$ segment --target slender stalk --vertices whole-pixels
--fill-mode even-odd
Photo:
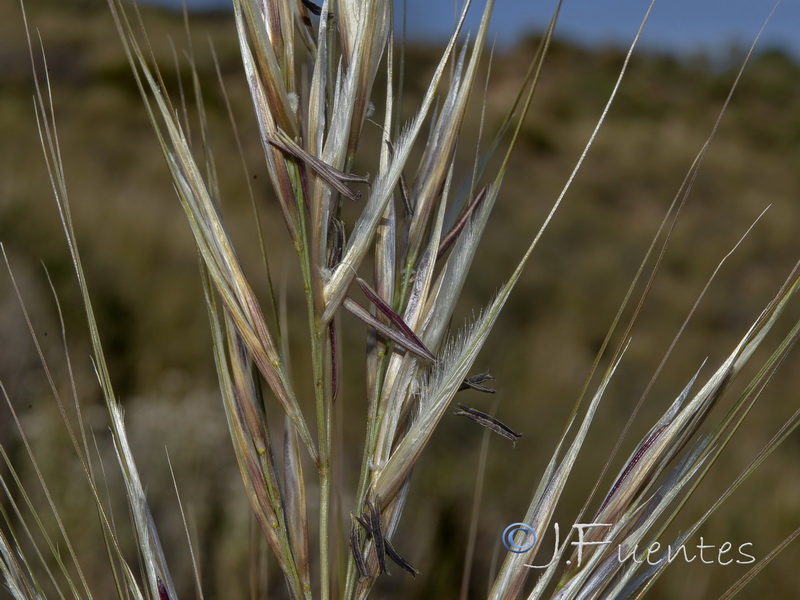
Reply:
[[[316,408],[319,454],[317,464],[320,488],[319,536],[320,552],[320,599],[326,600],[330,599],[330,573],[329,520],[331,493],[331,417],[332,391],[329,362],[325,357],[325,348],[329,342],[327,326],[323,326],[321,317],[324,311],[322,304],[322,284],[318,267],[321,252],[316,237],[309,238],[305,203],[306,193],[305,180],[299,169],[298,165],[291,160],[286,161],[294,187],[299,224],[300,242],[297,248],[299,256],[307,307],[311,348],[312,372]]]

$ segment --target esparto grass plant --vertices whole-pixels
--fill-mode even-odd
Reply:
[[[463,405],[459,392],[469,389],[487,392],[491,375],[476,367],[476,358],[549,224],[561,208],[624,77],[634,42],[601,118],[551,210],[492,300],[465,325],[452,318],[495,203],[502,202],[502,183],[537,86],[558,16],[558,8],[499,131],[485,133],[489,141],[462,138],[469,102],[481,105],[485,90],[478,71],[488,52],[487,32],[494,1],[487,1],[478,31],[466,38],[462,29],[468,1],[413,115],[403,117],[403,46],[395,38],[393,23],[398,7],[388,0],[340,0],[319,5],[303,0],[234,0],[236,31],[266,167],[276,202],[268,218],[283,221],[301,276],[311,381],[309,399],[290,365],[306,357],[290,356],[289,307],[272,272],[264,241],[263,298],[243,266],[219,206],[224,200],[203,115],[203,87],[188,52],[192,89],[169,92],[134,14],[118,0],[109,0],[115,23],[196,245],[211,332],[213,354],[230,437],[252,514],[283,576],[282,586],[288,598],[367,598],[386,572],[436,570],[436,564],[413,565],[393,543],[414,478],[412,471],[444,416],[454,411],[514,443],[520,435],[485,409]],[[624,461],[615,456],[631,424],[620,423],[619,442],[574,522],[609,524],[590,530],[579,561],[574,546],[576,532],[567,526],[552,558],[543,535],[524,552],[506,552],[487,587],[489,598],[643,598],[671,563],[619,560],[637,548],[680,546],[798,424],[797,413],[701,518],[681,521],[683,506],[725,447],[800,335],[800,323],[795,324],[741,389],[731,386],[800,286],[797,265],[722,364],[701,368]],[[104,530],[96,561],[105,560],[119,598],[176,599],[178,595],[127,437],[122,408],[106,361],[71,216],[52,98],[44,70],[37,86],[36,105],[45,156],[88,318],[96,372],[108,410],[110,427],[130,509],[129,523],[110,513],[89,433],[81,420],[74,429],[52,381],[73,448],[95,501],[91,508]],[[624,355],[632,329],[665,254],[670,237],[716,129],[716,124],[665,215],[600,349],[551,457],[536,460],[543,474],[521,521],[539,532],[550,531],[574,469],[604,395]],[[4,452],[12,476],[2,481],[11,508],[0,534],[0,563],[7,586],[14,598],[70,597],[95,597],[57,510],[57,500],[47,495],[49,507],[21,506],[29,499]],[[344,361],[357,353],[341,349],[341,316],[346,311],[366,325],[365,387],[343,391]],[[334,461],[351,459],[359,451],[357,484],[349,490]],[[366,394],[365,412],[336,412],[337,397]],[[361,441],[336,437],[337,419],[364,423]],[[729,597],[770,561],[771,555],[756,562],[724,597]],[[184,114],[191,94],[202,125],[193,133]],[[466,167],[456,158],[458,147],[475,147],[473,162]],[[138,552],[132,559],[121,540],[130,525]],[[711,411],[732,388],[737,391],[721,417]],[[378,131],[379,147],[364,151],[367,127]],[[52,509],[57,529],[49,531],[37,514]],[[599,486],[608,469],[619,471],[606,491]],[[202,595],[202,573],[197,572],[198,594]],[[679,524],[677,538],[668,527]]]

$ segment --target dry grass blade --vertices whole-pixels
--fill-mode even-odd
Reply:
[[[398,183],[398,188],[401,200],[407,216],[413,216],[414,210],[411,201],[411,193],[408,187],[405,176],[401,172]],[[394,158],[394,146],[388,138],[385,142],[387,149],[389,153],[389,157]]]
[[[22,590],[33,588],[44,597],[39,583],[24,550],[22,541],[15,531],[14,516],[26,537],[31,542],[32,552],[37,560],[43,565],[47,578],[63,600],[64,596],[59,585],[29,527],[5,477],[0,475],[0,485],[13,514],[9,514],[5,507],[0,505],[0,513],[14,544],[13,549],[3,533],[2,570],[6,576],[6,585],[11,589],[18,588]],[[29,497],[18,476],[4,448],[0,445],[0,453],[24,502],[30,507],[31,503]],[[74,597],[78,592],[61,559],[59,554],[55,561],[65,578],[65,582]],[[49,550],[53,553],[54,547],[49,534],[42,526],[38,514],[34,511],[33,516]],[[17,555],[22,564],[17,561]]]
[[[429,345],[437,347],[445,333],[446,327],[455,309],[455,305],[465,281],[467,272],[475,255],[479,241],[497,197],[507,166],[531,104],[539,73],[554,30],[561,2],[559,1],[545,35],[542,47],[532,61],[517,98],[495,142],[483,159],[484,164],[493,154],[505,129],[512,121],[519,102],[524,98],[522,108],[518,111],[516,128],[502,164],[493,183],[488,186],[485,196],[477,206],[477,210],[465,226],[446,264],[436,301],[430,311],[430,317],[424,338]],[[547,228],[552,217],[558,209],[569,185],[568,182],[511,278],[509,282],[510,287],[499,295],[510,292],[543,232]],[[527,94],[524,93],[525,86],[530,83]]]
[[[267,3],[263,4],[254,0],[235,0],[234,5],[237,11],[244,10],[249,33],[255,53],[256,63],[261,82],[265,87],[267,105],[276,125],[294,137],[300,131],[296,113],[293,109],[289,94],[295,91],[287,88],[282,68],[287,68],[286,58],[283,54],[284,50],[290,50],[291,46],[283,43],[281,35],[284,31],[279,22],[280,12],[276,14],[275,7]],[[291,33],[291,26],[284,30]],[[243,45],[247,42],[240,36]],[[266,30],[271,24],[270,31]]]
[[[334,99],[334,105],[340,107],[332,116],[328,143],[325,150],[326,156],[344,164],[351,160],[359,141],[361,130],[369,105],[370,93],[386,44],[390,27],[391,3],[384,1],[339,0],[338,27],[342,45],[342,57],[347,73],[344,85]]]
[[[421,413],[384,467],[378,471],[374,484],[374,492],[386,501],[392,498],[410,471],[453,397],[465,379],[499,314],[521,274],[550,219],[560,204],[560,198],[553,207],[550,214],[520,261],[508,282],[503,286],[494,300],[471,328],[444,351],[420,400]],[[498,175],[494,188],[490,188],[489,197],[496,195],[503,173]],[[433,321],[436,333],[444,333],[443,323]],[[492,203],[486,202],[487,211]],[[449,298],[449,303],[455,302],[453,298]],[[473,239],[473,245],[478,241]]]
[[[75,398],[80,434],[83,440],[82,446],[73,430],[47,362],[38,341],[29,315],[5,254],[5,248],[2,248],[7,267],[27,324],[49,382],[54,397],[71,440],[74,451],[81,464],[87,482],[90,488],[104,536],[104,542],[110,568],[118,594],[122,597],[126,586],[119,578],[117,570],[117,561],[126,575],[130,573],[117,540],[116,529],[113,518],[108,515],[96,487],[96,477],[89,456],[83,419],[80,416],[77,394],[73,381],[72,392]],[[59,301],[56,296],[56,304],[61,322],[62,336],[66,348],[66,334]],[[136,596],[138,588],[134,579],[128,578],[127,586]],[[42,563],[46,563],[26,526],[27,535],[33,542],[36,552]],[[41,531],[41,521],[33,506],[29,504],[33,515]],[[55,582],[49,568],[46,568],[52,583],[61,597],[59,586]],[[42,530],[48,545],[54,551],[48,534]],[[68,585],[75,592],[74,585],[67,576]],[[31,453],[31,458],[37,471],[36,461]],[[3,512],[8,525],[11,526],[8,516]],[[67,547],[71,548],[71,542],[66,538]],[[9,466],[8,458],[3,450],[4,458]],[[8,495],[8,488],[3,481],[4,489]],[[81,572],[80,565],[76,564],[79,575]],[[25,435],[20,428],[20,433],[25,441]],[[22,489],[23,496],[27,498],[27,493]],[[55,505],[51,502],[51,507],[55,512]],[[69,365],[69,356],[67,351],[67,364]],[[45,493],[49,496],[46,486]],[[56,515],[57,522],[61,519]],[[18,510],[17,515],[22,519]],[[94,318],[90,312],[90,319]],[[63,563],[58,561],[63,568]],[[29,566],[28,570],[33,573]]]
[[[403,168],[408,161],[412,146],[420,131],[424,120],[433,104],[435,93],[454,47],[470,5],[467,1],[456,29],[440,59],[417,114],[396,141],[394,157],[386,168],[381,168],[373,183],[372,190],[365,206],[354,227],[341,264],[335,268],[326,282],[324,291],[325,309],[322,320],[326,323],[331,319],[343,300],[358,268],[369,250],[376,229],[397,184]]]
[[[40,136],[53,191],[59,210],[64,231],[66,235],[88,322],[94,356],[95,369],[109,414],[113,439],[122,473],[134,523],[139,551],[143,562],[151,593],[157,593],[157,581],[159,577],[174,595],[174,587],[138,474],[137,468],[129,447],[121,412],[114,393],[103,350],[96,321],[72,224],[63,165],[54,119],[54,109],[48,93],[49,108],[45,103],[37,77],[35,81],[37,115],[40,127]],[[105,516],[94,486],[91,471],[85,471],[93,491],[105,532],[110,537],[112,545],[116,548],[116,541]],[[80,568],[76,561],[77,571],[87,596],[92,597]],[[127,585],[131,591],[138,589],[134,578],[128,577]],[[120,557],[121,564],[127,574],[131,571]],[[65,537],[68,549],[72,552],[69,540]]]
[[[217,56],[212,43],[210,49],[212,55],[219,88],[225,103],[225,107],[234,137],[242,167],[244,177],[246,181],[248,194],[253,213],[253,220],[256,226],[260,251],[268,286],[271,311],[276,328],[276,344],[280,349],[283,343],[281,327],[278,316],[277,305],[269,262],[262,228],[259,208],[257,204],[253,187],[251,173],[247,163],[239,128],[228,91],[224,81]],[[212,154],[210,148],[206,154]]]
[[[136,528],[137,540],[144,564],[151,590],[166,589],[172,598],[177,598],[173,582],[153,519],[127,438],[121,408],[115,404],[110,404],[109,408],[115,433],[115,447],[120,465],[125,476],[124,481],[131,510]]]
[[[353,183],[369,184],[368,176],[358,176],[341,171],[315,157],[298,145],[282,131],[278,130],[276,139],[267,139],[270,144],[302,162],[312,169],[314,173],[340,194],[354,201],[361,198],[361,193],[352,191],[346,184]]]
[[[423,350],[422,357],[432,362],[436,362],[435,356],[426,348],[424,344],[402,317],[396,313],[386,301],[384,301],[376,291],[372,289],[366,281],[357,276],[356,281],[359,286],[364,293],[376,307],[394,326],[398,328],[404,337],[410,340],[419,348]]]
[[[299,217],[294,201],[294,192],[287,168],[280,151],[270,146],[267,140],[276,134],[277,127],[267,93],[261,80],[248,41],[245,21],[241,9],[241,3],[237,1],[234,5],[234,12],[242,59],[254,109],[257,117],[264,155],[271,181],[281,208],[283,218],[293,242],[297,245],[300,239],[299,224]]]
[[[172,463],[167,452],[167,460],[172,481],[180,511],[183,528],[186,536],[187,544],[190,555],[195,586],[196,593],[199,600],[204,600],[200,575],[198,567],[196,554],[189,530],[189,526],[187,521],[183,503],[181,499],[179,490]]]
[[[441,258],[453,244],[464,229],[467,223],[474,212],[476,207],[484,200],[487,190],[487,186],[483,186],[470,202],[466,208],[441,242],[437,254],[437,260]]]
[[[651,470],[654,466],[655,460],[652,456],[656,448],[671,448],[670,443],[661,444],[661,439],[667,431],[670,425],[674,423],[684,405],[699,374],[699,371],[691,380],[663,417],[649,431],[628,459],[604,500],[597,514],[593,520],[599,522],[615,522],[620,511],[627,507],[632,497],[640,491],[642,485],[651,481],[654,474]]]
[[[612,597],[629,598],[628,592],[620,592],[639,570],[643,570],[642,578],[651,578],[654,570],[649,563],[638,562],[633,557],[650,530],[666,509],[683,491],[705,464],[703,459],[696,460],[701,452],[695,450],[665,481],[658,493],[642,506],[633,506],[615,523],[609,523],[604,527],[603,546],[597,546],[598,550],[589,554],[577,552],[577,559],[580,569],[564,574],[557,587],[558,591],[553,600],[563,600],[592,597],[602,592]],[[683,534],[669,547],[676,548],[685,542],[687,536]],[[647,548],[656,542],[650,539]],[[559,559],[563,558],[563,550]],[[563,549],[568,547],[565,542]],[[622,570],[621,576],[616,575]]]
[[[366,309],[350,298],[349,297],[344,300],[343,306],[350,312],[372,328],[381,335],[393,341],[401,347],[411,352],[424,359],[435,362],[435,358],[431,353],[411,331],[413,337],[409,337],[405,331],[395,331],[380,321]]]
[[[435,116],[434,123],[425,146],[425,154],[408,201],[413,208],[413,214],[407,226],[408,230],[404,241],[406,245],[401,259],[409,271],[414,266],[420,250],[426,242],[425,232],[428,228],[446,179],[451,171],[452,159],[459,133],[463,114],[458,112],[458,108],[466,104],[466,98],[461,93],[466,89],[471,89],[471,81],[465,80],[464,63],[467,49],[465,45],[456,61],[449,92],[440,113]],[[481,52],[483,39],[478,39],[474,47],[473,57]]]
[[[43,596],[40,587],[30,580],[32,572],[23,555],[20,551],[20,557],[25,566],[20,564],[5,535],[0,530],[0,572],[8,589],[15,599],[22,600],[41,600]]]
[[[698,394],[690,403],[686,402],[693,380],[664,416],[645,437],[617,479],[593,522],[618,523],[616,531],[601,539],[614,542],[625,555],[643,539],[675,498],[681,497],[679,504],[649,540],[647,548],[656,543],[668,524],[673,520],[703,477],[727,444],[774,371],[797,339],[800,329],[799,323],[788,336],[712,434],[699,440],[691,450],[653,490],[654,482],[667,463],[673,459],[699,425],[708,408],[704,403],[695,404]],[[630,597],[635,593],[639,598],[664,571],[670,560],[658,561],[634,578],[641,564],[636,562],[621,568],[621,561],[611,557],[593,574],[595,562],[579,570],[574,567],[566,571],[562,578],[563,591],[559,597],[571,598],[590,589],[607,587],[614,574],[622,568],[623,574],[614,584],[613,596]],[[701,519],[667,547],[672,548],[680,547],[713,512],[723,499],[729,495],[799,422],[794,417],[784,428],[783,435],[776,437],[747,470],[706,513]],[[749,340],[762,322],[766,328],[775,319],[772,310],[779,310],[798,288],[798,277],[796,271],[737,348],[749,347]],[[716,373],[709,379],[725,381],[724,387],[714,389],[707,401],[716,401],[736,374],[723,366],[727,376]],[[667,442],[662,439],[680,422],[681,438]],[[734,352],[724,364],[737,364],[739,352]],[[640,511],[642,515],[628,527],[628,516]],[[695,483],[685,492],[686,485],[698,473]],[[585,538],[590,543],[600,538],[599,534]]]
[[[800,527],[788,536],[766,556],[755,565],[727,590],[723,595],[719,597],[719,600],[729,600],[734,597],[778,555],[783,550],[800,535]]]
[[[534,495],[522,522],[535,523],[540,532],[547,529],[587,435],[599,404],[620,361],[607,370],[585,414],[578,430],[563,455],[559,458],[562,446],[567,443],[567,436],[576,418],[572,418],[557,447]],[[541,546],[541,538],[526,552],[515,553],[509,552],[488,596],[491,600],[518,597],[531,570],[524,565],[531,564]],[[543,588],[548,583],[548,576],[552,576],[552,571],[549,569],[538,581],[532,597],[539,588]]]
[[[300,572],[300,577],[303,584],[307,589],[311,585],[309,548],[308,541],[307,498],[300,453],[300,443],[294,425],[287,417],[284,424],[284,466],[283,473],[284,491],[287,520],[290,537],[293,558]]]
[[[386,500],[393,498],[403,481],[407,477],[450,402],[466,377],[497,316],[505,299],[501,294],[481,318],[463,338],[457,346],[453,345],[445,350],[440,361],[434,369],[434,374],[421,400],[421,415],[412,425],[410,430],[394,451],[385,466],[377,471],[374,486],[375,493]]]
[[[338,16],[335,23],[338,27],[341,54],[338,65],[326,63],[332,49],[323,37],[329,33],[327,20],[321,19],[318,37],[320,57],[315,68],[307,133],[309,151],[326,163],[340,170],[347,170],[358,142],[365,117],[367,113],[372,85],[388,39],[390,4],[386,2],[340,2]],[[312,211],[311,234],[312,246],[318,246],[323,255],[327,245],[327,226],[338,209],[338,198],[321,185],[313,185],[309,194]],[[332,86],[324,92],[322,86]]]
[[[412,192],[412,201],[414,208],[414,214],[409,225],[408,240],[409,244],[405,258],[406,265],[410,266],[415,262],[418,250],[422,245],[422,232],[428,227],[428,221],[433,210],[435,199],[442,189],[448,176],[448,166],[451,162],[477,73],[477,68],[483,52],[491,15],[494,5],[494,0],[489,0],[486,4],[468,65],[462,74],[463,63],[466,50],[466,46],[453,72],[450,92],[443,106],[441,114],[429,139],[419,176]]]
[[[376,442],[376,450],[371,459],[374,464],[383,465],[391,454],[403,416],[411,407],[411,398],[409,394],[417,383],[417,379],[420,366],[406,357],[393,355],[389,360],[384,381],[383,391],[378,408]],[[430,315],[424,315],[426,299],[431,292],[432,281],[436,250],[443,225],[445,203],[449,186],[449,180],[444,192],[429,244],[420,260],[412,287],[408,292],[403,319],[413,331],[425,328],[425,321]],[[436,362],[434,368],[440,363]]]
[[[227,340],[210,285],[206,278],[205,283],[206,297],[212,331],[213,346],[225,411],[236,457],[252,510],[285,576],[293,598],[307,598],[292,551],[284,516],[284,507],[279,492],[275,467],[265,426],[257,414],[257,403],[247,367],[246,352],[241,342],[237,343],[236,332],[229,332]],[[232,353],[225,352],[230,346]]]
[[[699,457],[709,456],[708,465],[712,464],[729,442],[747,414],[788,354],[800,338],[800,323],[799,321],[787,335],[784,340],[750,383],[724,419],[720,422],[704,444],[702,450],[703,454],[698,453]],[[748,466],[726,490],[717,501],[713,503],[703,516],[699,519],[685,532],[685,536],[692,535],[714,512],[778,447],[800,424],[800,408],[785,423],[780,430],[756,456]],[[647,579],[638,583],[636,598],[642,597],[664,571],[664,564],[659,566]],[[787,284],[775,300],[785,300],[787,292],[789,296],[797,290],[797,274],[792,285]],[[680,507],[673,512],[673,519]],[[697,483],[687,495],[691,494]]]
[[[204,180],[195,162],[180,124],[174,115],[160,85],[156,81],[130,28],[120,20],[119,6],[114,8],[115,19],[150,118],[175,183],[176,189],[189,219],[198,248],[216,289],[223,301],[224,305],[260,371],[287,414],[297,426],[300,435],[312,456],[316,457],[316,450],[309,431],[290,384],[280,357],[254,294],[243,272],[226,231]],[[161,121],[155,115],[147,89],[156,105]]]

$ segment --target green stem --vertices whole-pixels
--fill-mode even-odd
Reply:
[[[366,436],[355,506],[356,510],[360,510],[365,504],[369,487],[369,478],[371,471],[370,463],[374,456],[379,432],[380,423],[383,411],[380,411],[379,402],[384,379],[391,355],[391,344],[386,343],[382,350],[378,350],[377,365],[377,372],[373,394],[374,401],[372,408],[367,416]],[[348,561],[346,577],[345,600],[353,598],[355,593],[356,575],[356,568],[352,555]]]
[[[323,311],[323,287],[319,272],[315,266],[320,264],[319,236],[313,234],[310,242],[306,220],[305,197],[301,175],[296,164],[287,160],[287,166],[294,184],[299,220],[300,241],[297,250],[299,256],[307,305],[311,343],[312,372],[316,407],[319,452],[317,464],[320,487],[319,537],[320,551],[320,599],[326,600],[330,599],[330,552],[328,540],[331,487],[330,468],[331,446],[331,419],[332,387],[330,379],[330,366],[324,355],[324,348],[327,342],[327,327],[320,322]]]
[[[376,447],[382,418],[385,411],[381,409],[380,399],[384,377],[391,357],[391,345],[387,344],[379,355],[377,362],[378,366],[375,384],[373,406],[367,417],[367,430],[355,506],[357,511],[364,505],[369,487],[370,463],[375,454]],[[411,272],[414,264],[415,257],[406,260],[406,267],[402,279],[399,284],[398,299],[393,308],[401,315],[407,298],[410,287]],[[346,577],[345,599],[348,600],[354,597],[356,589],[356,569],[352,555],[348,561]]]

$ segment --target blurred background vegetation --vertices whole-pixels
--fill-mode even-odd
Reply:
[[[190,234],[103,0],[27,1],[30,24],[44,43],[75,227],[115,386],[124,406],[140,468],[180,594],[191,595],[190,563],[164,448],[169,452],[196,543],[206,598],[245,598],[249,589],[251,536],[248,513],[217,393],[205,308]],[[492,412],[524,435],[515,448],[498,438],[491,441],[470,596],[484,597],[504,526],[520,520],[611,321],[665,211],[711,129],[741,62],[742,52],[733,48],[726,60],[638,52],[607,121],[571,191],[510,300],[477,365],[495,374],[497,396],[466,395],[462,402]],[[800,254],[800,110],[800,65],[778,49],[761,49],[748,67],[700,172],[628,351],[604,401],[557,520],[566,528],[590,491],[620,431],[714,267],[767,205],[771,208],[723,268],[654,385],[601,490],[639,439],[708,356],[707,375],[725,357],[781,284]],[[97,438],[120,523],[124,518],[99,390],[93,378],[84,313],[41,153],[33,107],[33,77],[19,5],[4,1],[0,11],[0,236],[60,393],[69,397],[67,367],[49,274],[64,313],[68,347],[86,420]],[[625,56],[623,48],[584,48],[557,41],[546,62],[542,82],[453,327],[485,304],[510,272],[566,180],[603,107]],[[229,14],[192,14],[190,28],[223,195],[222,210],[258,292],[267,292],[244,176],[208,45],[213,44],[239,126],[276,282],[285,282],[292,330],[293,367],[300,381],[306,372],[305,319],[297,266],[269,187]],[[414,582],[399,572],[381,582],[375,597],[454,598],[460,584],[482,431],[468,420],[445,418],[418,468],[395,545],[422,573]],[[83,476],[72,454],[8,274],[0,277],[0,378],[17,410],[99,597],[108,597],[111,585],[98,532],[84,523],[93,517]],[[751,543],[758,560],[800,523],[800,438],[796,434],[698,532],[711,545]],[[686,509],[686,517],[699,517],[797,407],[800,368],[794,353]],[[348,514],[363,434],[363,377],[358,363],[365,341],[363,326],[345,314],[341,323],[347,355],[344,392],[338,399],[341,430],[351,452],[340,457],[345,485],[341,509]],[[191,89],[183,55],[188,47],[182,17],[148,8],[142,13],[161,71],[174,92]],[[490,137],[500,124],[539,40],[535,34],[494,59],[486,99],[485,130]],[[713,598],[744,573],[742,566],[708,565],[674,563],[650,598]],[[790,546],[740,597],[794,598],[800,596],[800,547]],[[407,47],[405,113],[410,116],[438,56],[438,46]],[[0,441],[38,501],[34,474],[7,406],[0,409]],[[477,90],[461,148],[465,177],[475,156],[482,90]],[[769,340],[774,345],[800,314],[797,302]],[[278,570],[270,568],[271,597],[281,597]],[[366,132],[368,152],[378,141],[377,129]],[[190,101],[186,118],[197,126],[197,112]],[[354,171],[370,170],[365,160]]]

